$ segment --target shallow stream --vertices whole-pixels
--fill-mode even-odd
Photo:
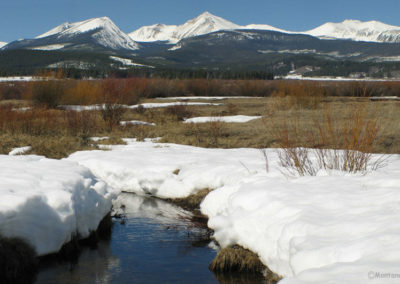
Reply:
[[[85,247],[77,260],[72,263],[66,261],[48,264],[41,267],[37,276],[36,284],[54,283],[69,284],[116,283],[120,284],[129,283],[263,283],[264,279],[252,276],[216,275],[209,270],[208,266],[217,253],[215,246],[209,239],[209,232],[205,226],[192,221],[191,213],[167,202],[149,197],[142,197],[127,193],[120,196],[113,207],[119,217],[113,220],[112,236],[110,241],[100,241],[96,248]]]

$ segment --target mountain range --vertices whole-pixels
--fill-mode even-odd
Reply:
[[[327,23],[308,31],[289,31],[264,24],[250,24],[245,26],[241,26],[214,15],[208,12],[204,13],[193,19],[181,25],[171,25],[157,24],[150,26],[144,26],[128,34],[133,40],[141,42],[166,41],[170,43],[175,43],[184,38],[186,38],[223,30],[267,30],[280,32],[290,34],[300,34],[309,35],[325,39],[348,39],[358,41],[385,42],[400,42],[400,27],[388,25],[377,21],[362,22],[357,20],[346,20],[340,23]]]
[[[363,22],[355,20],[346,20],[340,23],[326,23],[312,30],[300,32],[289,31],[262,24],[253,24],[241,26],[207,12],[181,25],[170,25],[158,24],[142,27],[130,33],[123,32],[107,17],[96,18],[74,23],[64,23],[32,39],[24,39],[7,43],[0,43],[0,66],[9,64],[11,51],[24,50],[32,56],[46,52],[52,54],[56,61],[49,64],[49,57],[41,67],[64,66],[78,68],[87,68],[98,65],[100,58],[94,59],[93,54],[102,54],[101,60],[108,58],[108,64],[117,68],[127,68],[148,66],[166,68],[181,68],[232,69],[243,68],[255,70],[271,70],[278,73],[286,73],[300,66],[310,65],[309,70],[319,70],[324,66],[350,61],[357,62],[365,67],[382,69],[384,62],[400,62],[400,28],[375,21]],[[91,55],[91,62],[80,55],[77,60],[77,52]],[[14,57],[15,65],[25,66]],[[2,52],[9,55],[1,57]]]

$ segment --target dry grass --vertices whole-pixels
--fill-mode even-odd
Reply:
[[[130,137],[139,139],[161,137],[163,142],[167,142],[207,147],[231,148],[244,147],[260,148],[289,146],[293,148],[299,147],[312,148],[357,149],[348,145],[355,142],[336,138],[351,137],[366,141],[369,146],[360,152],[393,153],[400,153],[400,103],[392,101],[370,102],[367,98],[357,97],[332,97],[327,94],[341,91],[357,93],[362,90],[361,86],[348,83],[323,87],[319,84],[284,83],[280,82],[247,84],[241,81],[221,81],[225,94],[229,94],[238,86],[250,90],[268,86],[271,97],[250,99],[244,98],[217,100],[194,100],[201,102],[221,102],[222,106],[189,106],[153,109],[132,109],[118,113],[118,117],[103,120],[100,112],[90,111],[80,113],[37,107],[27,111],[16,111],[12,108],[33,105],[31,100],[9,100],[0,102],[0,153],[8,153],[11,148],[32,145],[31,153],[44,154],[49,157],[62,157],[77,150],[95,148],[89,140],[91,136],[112,136],[114,141],[98,143],[121,143],[120,138]],[[67,83],[79,94],[68,99],[77,103],[110,101],[111,105],[116,102],[136,101],[143,94],[148,95],[153,83],[161,85],[167,82],[136,79],[125,81],[113,79],[103,82],[72,81]],[[221,116],[234,114],[251,115],[263,115],[263,120],[254,120],[247,123],[229,123],[215,122],[196,124],[181,123],[183,118],[199,116]],[[337,134],[353,132],[350,126],[365,120],[365,116],[376,122],[375,126],[369,123],[368,129],[376,128],[380,130],[369,132],[369,137],[354,133],[348,136]],[[137,125],[129,125],[122,127],[117,123],[121,120],[137,120],[155,123],[155,126]],[[172,88],[183,88],[187,82],[177,80],[168,82],[171,94],[175,92]],[[389,84],[384,87],[392,92],[400,87],[395,84]],[[161,102],[154,99],[142,99],[141,102]],[[204,89],[209,91],[218,89],[211,86],[212,82]],[[201,80],[196,82],[197,93],[201,88]],[[371,94],[380,88],[369,86]],[[69,92],[67,90],[62,102],[67,101]],[[83,99],[85,94],[89,94],[87,100]],[[99,100],[98,93],[105,97]]]
[[[228,247],[221,250],[209,266],[209,269],[214,272],[241,272],[257,274],[263,274],[268,269],[259,259],[258,255],[240,246],[236,245],[234,246]],[[282,279],[277,274],[273,277],[277,280]]]
[[[181,198],[169,199],[168,200],[177,205],[178,205],[183,208],[189,210],[195,210],[200,208],[200,203],[203,201],[207,194],[211,192],[212,190],[208,188],[206,188],[196,192],[196,193],[185,198]],[[180,171],[175,171],[174,174],[178,175]]]

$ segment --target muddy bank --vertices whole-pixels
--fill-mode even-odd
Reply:
[[[171,198],[165,199],[165,200],[170,202],[183,208],[190,211],[199,210],[200,206],[201,203],[204,199],[212,190],[213,189],[206,188],[201,190],[200,190],[196,193],[184,198]]]

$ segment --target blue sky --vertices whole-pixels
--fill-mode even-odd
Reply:
[[[339,22],[345,19],[372,20],[377,20],[394,25],[400,25],[400,19],[398,15],[400,8],[400,0],[337,0],[333,1],[315,0],[199,0],[192,1],[186,0],[59,0],[0,0],[0,40],[9,42],[21,38],[32,38],[64,22],[70,22],[79,21],[95,17],[108,16],[125,32],[130,32],[142,26],[156,23],[175,24],[181,24],[205,11],[207,11],[241,25],[253,23],[270,25],[285,29],[298,31],[310,29],[329,21]]]

